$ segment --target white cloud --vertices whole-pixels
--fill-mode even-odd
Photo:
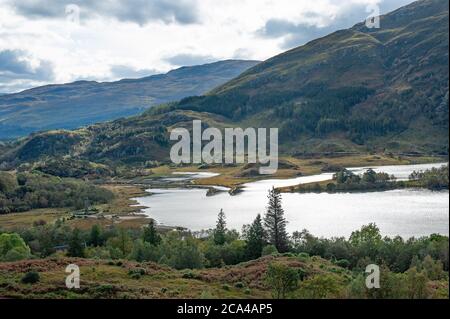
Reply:
[[[61,0],[58,6],[51,6],[49,1],[21,0],[0,0],[0,51],[15,50],[25,51],[37,66],[40,61],[50,61],[54,77],[51,81],[62,83],[80,79],[115,80],[121,73],[138,76],[148,71],[164,72],[178,66],[183,62],[190,64],[197,62],[234,58],[242,58],[263,60],[282,52],[289,46],[301,44],[315,36],[317,31],[332,31],[346,24],[351,25],[360,21],[352,21],[361,16],[361,8],[370,3],[386,3],[393,9],[413,0],[248,0],[134,0],[130,1],[118,0],[97,1],[87,0]],[[73,19],[67,19],[65,7],[69,3],[76,3],[80,8],[80,24]],[[30,80],[23,78],[19,85],[10,90],[27,88],[36,85],[36,79]],[[268,34],[270,23],[277,28],[275,33]],[[9,83],[0,83],[0,92]],[[274,25],[273,21],[279,21],[280,25]]]

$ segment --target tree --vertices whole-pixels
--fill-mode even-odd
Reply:
[[[406,271],[406,275],[407,297],[410,299],[424,299],[428,298],[429,294],[429,290],[427,286],[428,279],[425,271],[420,272],[414,267]]]
[[[362,180],[367,183],[372,184],[376,182],[377,178],[377,173],[372,169],[368,169],[363,175]]]
[[[108,240],[107,245],[111,249],[115,250],[119,252],[119,258],[126,258],[131,252],[133,247],[133,243],[129,235],[128,231],[122,228],[120,228],[118,233],[116,237],[113,237]]]
[[[286,231],[286,225],[287,223],[284,217],[284,211],[281,205],[281,194],[277,192],[275,188],[269,191],[268,200],[269,198],[269,203],[265,217],[264,222],[265,225],[269,243],[273,244],[279,252],[285,252],[289,249],[288,240],[288,235]]]
[[[277,263],[271,263],[269,266],[265,276],[265,280],[268,286],[272,288],[273,292],[273,297],[277,299],[286,299],[287,294],[297,289],[298,285],[298,272],[286,265]]]
[[[320,274],[307,279],[301,283],[300,288],[301,296],[305,298],[317,299],[334,298],[339,297],[342,292],[342,279],[338,276],[334,274]]]
[[[225,214],[222,209],[221,209],[218,215],[218,218],[216,228],[214,231],[214,243],[217,245],[224,245],[226,240],[226,227]]]
[[[143,241],[155,246],[157,246],[160,244],[161,240],[161,238],[157,231],[155,227],[154,220],[151,220],[149,224],[144,228],[143,235]]]
[[[69,257],[77,257],[84,258],[85,254],[84,250],[85,246],[82,240],[80,230],[76,228],[72,231],[72,235],[69,244],[68,253],[67,253]]]
[[[102,232],[100,226],[97,224],[96,224],[92,226],[89,238],[89,244],[92,246],[97,247],[102,245],[103,241],[102,236]]]
[[[358,253],[360,257],[369,256],[372,260],[376,260],[380,246],[382,242],[382,237],[379,229],[375,224],[371,223],[368,225],[364,226],[359,230],[352,232],[349,240],[351,245],[356,248]]]
[[[30,257],[30,249],[25,242],[18,234],[14,233],[10,234],[4,233],[0,235],[0,261],[15,261],[23,259],[26,259]]]
[[[261,215],[259,213],[256,218],[249,228],[247,232],[246,239],[247,243],[246,252],[247,257],[251,259],[256,259],[262,256],[262,251],[265,245],[265,232],[263,227]]]

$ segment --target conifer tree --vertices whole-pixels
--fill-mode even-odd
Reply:
[[[281,204],[281,195],[274,187],[269,191],[268,200],[269,198],[269,203],[267,207],[267,211],[265,216],[264,221],[269,243],[275,246],[279,252],[285,252],[289,249],[288,236],[286,229],[287,222],[284,217],[284,211]]]
[[[143,235],[143,241],[151,244],[152,245],[157,246],[160,244],[161,240],[161,238],[157,231],[155,227],[154,220],[151,220],[149,224],[144,228]]]
[[[247,257],[251,259],[256,259],[261,257],[263,248],[264,248],[266,242],[265,239],[265,233],[264,228],[262,223],[262,219],[260,214],[258,214],[253,223],[249,227],[246,235],[247,245]]]
[[[69,243],[68,254],[69,257],[77,257],[84,258],[85,256],[84,250],[85,246],[85,245],[82,240],[80,232],[78,229],[74,229]]]
[[[217,221],[216,228],[214,231],[214,243],[217,245],[224,245],[226,240],[226,227],[225,214],[222,209],[221,209],[218,215],[218,219]]]

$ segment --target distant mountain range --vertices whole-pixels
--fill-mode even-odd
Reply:
[[[0,139],[11,138],[26,135],[33,132],[52,129],[73,129],[82,126],[138,114],[151,107],[163,103],[179,100],[187,96],[203,94],[237,76],[259,62],[257,61],[227,60],[198,66],[184,67],[171,71],[167,74],[155,75],[138,79],[127,79],[116,82],[102,83],[91,81],[80,81],[72,83],[59,85],[49,85],[35,88],[18,93],[5,95],[0,94]]]
[[[214,89],[206,95],[189,97],[177,102],[154,108],[139,116],[97,125],[75,131],[55,131],[32,135],[8,146],[2,159],[7,162],[25,162],[47,157],[67,156],[105,163],[141,164],[150,160],[168,160],[170,144],[167,131],[172,127],[191,127],[193,119],[202,119],[205,125],[220,127],[234,126],[249,127],[280,127],[281,152],[288,154],[343,152],[377,152],[437,154],[448,154],[449,93],[449,3],[443,0],[421,0],[413,3],[381,17],[381,29],[369,29],[362,23],[346,30],[341,30],[258,64],[234,79]]]

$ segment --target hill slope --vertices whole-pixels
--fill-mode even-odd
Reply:
[[[37,131],[53,129],[73,129],[81,126],[137,114],[152,106],[181,99],[187,96],[202,94],[219,85],[237,76],[244,71],[258,63],[257,61],[228,60],[204,65],[180,68],[165,74],[151,76],[139,79],[127,79],[116,82],[106,83],[101,83],[90,81],[82,81],[60,85],[50,85],[36,88],[13,94],[0,96],[0,139],[22,136]]]
[[[202,119],[206,125],[218,127],[230,126],[255,127],[280,127],[281,152],[290,154],[349,151],[362,152],[376,152],[448,154],[448,2],[440,0],[422,0],[383,16],[381,20],[381,29],[368,29],[361,23],[350,29],[339,31],[282,54],[257,65],[231,81],[203,96],[185,98],[179,102],[152,109],[140,116],[94,126],[74,132],[50,132],[32,135],[9,146],[0,161],[15,162],[33,161],[43,157],[68,155],[100,162],[142,163],[153,159],[162,160],[169,158],[168,130],[173,127],[191,127],[193,119]]]
[[[368,29],[362,22],[350,29],[338,31],[261,63],[235,79],[214,90],[206,96],[195,99],[187,99],[178,104],[175,108],[213,112],[240,121],[255,123],[278,123],[285,142],[294,141],[298,150],[338,138],[343,142],[380,147],[390,143],[388,148],[412,151],[425,151],[448,152],[448,65],[448,22],[448,2],[440,0],[422,0],[381,17],[381,29]]]

